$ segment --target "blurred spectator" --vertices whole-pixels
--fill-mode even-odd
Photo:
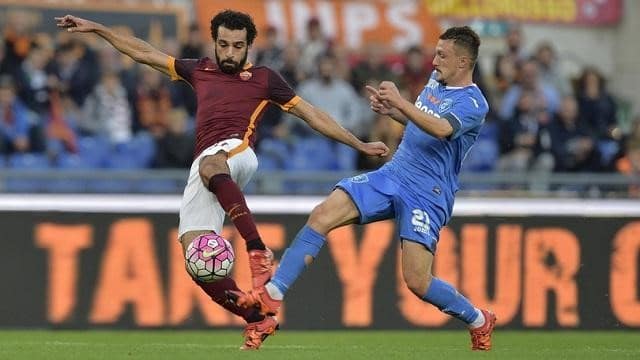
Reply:
[[[301,68],[300,63],[300,49],[298,45],[294,44],[289,44],[284,48],[282,56],[283,58],[283,62],[282,66],[279,71],[280,73],[290,86],[295,89],[301,81],[305,79],[305,75]]]
[[[283,48],[278,43],[278,36],[277,29],[273,26],[268,26],[265,31],[264,44],[256,53],[256,64],[266,66],[276,71],[280,71],[283,66],[283,57],[282,59]]]
[[[491,92],[494,103],[492,104],[500,109],[502,101],[505,94],[512,86],[515,83],[517,75],[516,63],[512,57],[504,55],[498,55],[495,62],[492,83]]]
[[[182,58],[187,58],[198,59],[204,57],[204,46],[201,32],[197,23],[194,23],[189,26],[187,37],[185,43],[181,45],[179,56]]]
[[[607,91],[605,81],[603,77],[597,69],[590,67],[586,67],[583,71],[579,79],[576,92],[578,100],[579,113],[591,130],[597,142],[597,146],[602,158],[602,164],[605,169],[612,169],[615,158],[621,148],[620,143],[622,132],[617,125],[617,106],[613,98]]]
[[[531,91],[538,98],[546,103],[547,110],[551,113],[555,113],[558,109],[560,100],[560,96],[554,87],[544,82],[540,78],[538,64],[535,60],[528,60],[523,62],[519,70],[518,77],[518,82],[509,88],[503,98],[501,103],[499,115],[502,120],[507,120],[512,118],[517,104],[521,96],[524,91]]]
[[[50,111],[48,116],[46,133],[49,153],[54,156],[58,154],[59,151],[64,149],[72,153],[77,151],[76,134],[76,129],[78,122],[83,117],[76,105],[69,97],[62,94],[56,90],[52,90],[50,94]],[[63,146],[56,146],[60,144]]]
[[[147,66],[140,67],[140,78],[136,93],[136,105],[139,122],[135,129],[143,129],[148,131],[155,137],[162,137],[166,131],[169,121],[169,115],[173,107],[169,88],[168,79],[159,72]]]
[[[52,87],[57,85],[58,82],[54,75],[50,74],[50,69],[46,69],[51,60],[49,51],[39,47],[33,47],[30,51],[20,67],[16,69],[14,76],[18,90],[18,96],[30,110],[35,112],[40,115],[44,115],[49,110],[50,104],[49,93]]]
[[[175,109],[170,112],[167,132],[156,139],[156,147],[157,151],[152,165],[157,168],[188,168],[192,162],[195,148],[195,139],[193,133],[187,132],[188,115],[184,109]]]
[[[0,78],[0,153],[7,154],[17,152],[27,152],[31,150],[30,135],[30,128],[31,128],[28,109],[17,97],[14,83],[10,76],[3,74]]]
[[[353,68],[351,72],[351,83],[356,91],[360,91],[370,81],[374,82],[376,85],[382,81],[396,81],[395,76],[388,65],[384,62],[385,50],[382,44],[376,43],[368,43],[362,58]]]
[[[558,65],[556,52],[551,43],[545,41],[539,44],[536,50],[534,57],[535,61],[538,62],[541,81],[554,86],[558,93],[562,96],[570,95],[573,93],[567,76],[564,76],[561,72]]]
[[[408,90],[410,100],[415,100],[422,91],[425,85],[425,83],[433,71],[432,59],[429,58],[422,47],[416,45],[411,47],[407,50],[405,62],[401,74],[400,85]]]
[[[348,82],[335,76],[336,58],[330,54],[324,54],[318,61],[318,77],[314,77],[304,81],[300,84],[297,90],[298,95],[306,100],[313,105],[327,112],[331,116],[341,125],[356,134],[361,134],[363,130],[358,105],[359,97]],[[316,133],[307,126],[299,126],[293,125],[293,132],[301,136],[308,136]],[[297,121],[293,124],[300,124]]]
[[[549,132],[551,140],[551,147],[555,161],[555,171],[560,172],[591,172],[599,170],[599,165],[595,143],[590,131],[583,121],[579,116],[576,100],[571,96],[565,96],[562,101],[560,110],[549,126]]]
[[[619,172],[631,176],[634,181],[629,188],[629,195],[635,197],[640,197],[640,116],[637,116],[633,124],[631,133],[625,143],[625,155],[617,160],[616,167]]]
[[[126,142],[130,140],[132,136],[131,125],[131,109],[127,100],[126,92],[117,74],[112,72],[106,72],[102,77],[98,85],[86,100],[83,109],[83,117],[79,120],[78,129],[81,135],[85,136],[102,136],[107,138],[114,144],[118,144]]]
[[[82,106],[86,98],[91,92],[100,79],[99,71],[100,71],[99,65],[93,50],[89,49],[82,41],[72,38],[67,42],[60,44],[54,63],[54,70],[61,83],[61,88],[64,92],[68,92],[72,99],[78,106]]]
[[[518,66],[528,57],[524,50],[524,34],[523,36],[521,25],[517,23],[511,23],[508,28],[506,37],[505,38],[505,45],[506,49],[502,55],[508,57]]]
[[[500,133],[500,146],[502,155],[497,168],[504,172],[514,171],[523,172],[527,171],[531,168],[541,171],[547,171],[551,170],[552,165],[545,160],[541,159],[541,163],[536,161],[538,153],[537,147],[541,128],[545,127],[549,121],[549,117],[545,109],[543,99],[537,97],[533,91],[526,90],[522,94],[519,100],[513,116],[510,120],[502,122]]]
[[[315,74],[317,70],[317,61],[320,56],[329,50],[329,40],[323,33],[321,24],[318,18],[314,17],[307,22],[307,28],[306,39],[301,42],[301,50],[300,54],[299,65],[305,76],[311,76]]]
[[[3,49],[4,56],[0,65],[0,72],[2,72],[14,74],[20,66],[22,62],[27,56],[33,43],[33,26],[36,21],[36,16],[24,10],[12,10],[6,12],[6,16],[4,25],[2,29]]]

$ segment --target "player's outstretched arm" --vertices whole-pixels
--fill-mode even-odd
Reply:
[[[65,28],[70,32],[89,33],[95,33],[107,41],[119,51],[129,56],[137,62],[149,65],[158,70],[166,74],[170,75],[169,64],[170,57],[156,49],[146,42],[138,38],[117,33],[102,24],[70,15],[55,18],[58,27]]]
[[[401,96],[398,89],[394,83],[389,81],[383,81],[378,90],[379,98],[383,103],[387,103],[389,107],[398,109],[407,119],[411,121],[424,131],[437,138],[444,139],[451,135],[454,130],[450,123],[444,119],[437,118],[422,111]]]
[[[388,146],[381,142],[371,142],[365,143],[360,140],[350,132],[344,128],[326,113],[314,107],[302,98],[296,105],[289,110],[289,112],[305,121],[311,128],[332,139],[350,146],[357,150],[369,155],[378,156],[386,156],[389,152]]]

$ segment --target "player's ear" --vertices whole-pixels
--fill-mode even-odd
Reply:
[[[469,67],[470,62],[470,58],[466,56],[463,55],[458,57],[458,68],[463,69],[467,67]]]

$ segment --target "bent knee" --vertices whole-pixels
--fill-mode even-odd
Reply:
[[[429,273],[421,271],[413,271],[409,272],[404,272],[404,279],[407,286],[412,293],[421,298],[425,295],[430,285],[432,277]]]
[[[315,207],[312,211],[309,217],[308,222],[310,226],[318,231],[323,232],[327,232],[334,227],[335,217],[335,210],[333,210],[324,202]]]

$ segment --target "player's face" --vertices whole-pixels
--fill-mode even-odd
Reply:
[[[241,71],[245,64],[247,59],[248,49],[247,40],[246,42],[247,34],[246,29],[238,30],[231,30],[221,25],[218,29],[218,34],[214,49],[217,64],[224,73],[233,74]]]
[[[457,75],[459,67],[460,57],[456,54],[455,47],[453,40],[439,40],[436,46],[434,59],[432,63],[436,71],[436,80],[443,83],[447,83],[449,80]]]

